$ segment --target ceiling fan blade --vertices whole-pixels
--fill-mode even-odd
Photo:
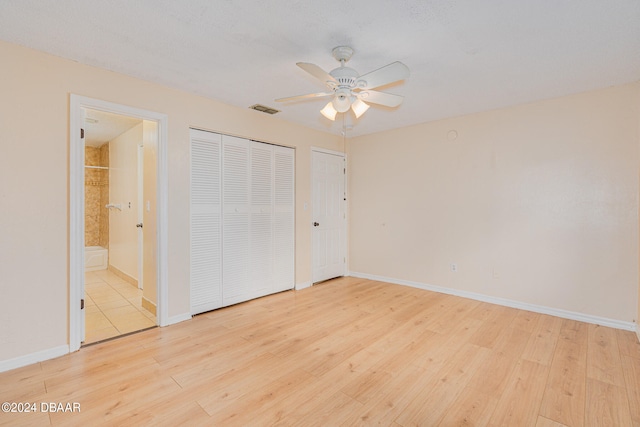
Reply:
[[[324,92],[322,93],[315,93],[303,95],[289,97],[281,98],[274,100],[277,102],[288,102],[316,98],[331,96],[335,94],[332,92]]]
[[[336,79],[328,73],[318,66],[310,63],[299,62],[295,64],[316,78],[329,87],[332,88],[338,85],[338,83]]]
[[[409,76],[410,72],[408,67],[399,61],[397,61],[361,76],[356,81],[356,87],[367,89],[379,87],[396,81],[405,79]]]
[[[357,93],[357,97],[363,101],[370,103],[382,105],[389,107],[396,107],[402,103],[404,98],[403,96],[392,94],[371,90],[364,90]]]

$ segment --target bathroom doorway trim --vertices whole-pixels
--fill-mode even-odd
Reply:
[[[168,283],[167,252],[168,218],[167,214],[168,174],[167,156],[168,138],[168,118],[166,114],[154,112],[92,98],[70,94],[70,121],[69,125],[70,139],[70,195],[69,206],[70,210],[69,223],[70,236],[69,247],[69,348],[72,353],[81,347],[83,314],[80,303],[83,297],[84,279],[84,233],[85,229],[84,216],[84,143],[81,133],[84,121],[83,109],[99,110],[156,122],[158,127],[157,170],[157,277],[157,321],[160,326],[168,325]]]

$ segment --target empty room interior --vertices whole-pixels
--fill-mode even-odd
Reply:
[[[0,425],[96,425],[357,426],[640,426],[640,3],[635,0],[564,2],[359,1],[290,2],[224,1],[156,2],[0,0],[0,402]]]

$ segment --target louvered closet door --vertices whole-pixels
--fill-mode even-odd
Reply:
[[[221,138],[219,134],[195,130],[191,130],[191,198],[190,211],[191,233],[191,313],[195,314],[211,310],[222,306],[221,257],[221,196],[220,192],[221,152]]]
[[[235,137],[200,131],[191,130],[192,159],[191,164],[191,307],[194,314],[241,302],[294,287],[294,150]]]
[[[250,229],[249,233],[250,253],[250,261],[248,267],[250,278],[251,297],[254,298],[273,293],[273,238],[272,234],[273,212],[273,146],[251,141],[250,146],[250,173],[251,177],[250,204]]]
[[[274,293],[294,288],[295,282],[294,264],[295,258],[295,231],[294,226],[295,222],[294,197],[295,192],[294,179],[294,157],[295,151],[289,148],[275,146],[274,151],[274,199],[273,244],[274,258],[273,262],[274,270]]]
[[[223,306],[233,304],[251,299],[253,294],[249,281],[249,235],[250,179],[249,168],[250,162],[249,141],[231,136],[222,135],[223,155],[222,159],[223,219]]]

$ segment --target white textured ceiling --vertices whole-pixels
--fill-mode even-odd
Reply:
[[[284,105],[273,102],[276,98],[322,91],[324,87],[294,64],[299,61],[315,63],[327,71],[339,65],[331,56],[332,47],[349,44],[356,52],[348,65],[363,74],[399,59],[411,69],[411,77],[384,90],[405,96],[405,102],[397,109],[373,107],[357,122],[348,114],[347,124],[354,124],[348,135],[353,136],[640,80],[640,0],[398,0],[394,1],[336,0],[315,1],[197,0],[0,0],[0,38],[70,59],[192,92],[243,108],[259,103],[282,110],[276,117],[334,133],[341,131],[342,121],[330,122],[318,113],[327,101],[322,99]]]

